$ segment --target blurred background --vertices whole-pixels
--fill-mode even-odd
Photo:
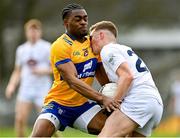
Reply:
[[[15,51],[18,45],[22,44],[25,40],[23,27],[25,22],[32,18],[38,18],[43,24],[43,38],[51,42],[57,39],[64,31],[64,29],[61,17],[61,11],[64,6],[72,2],[81,4],[87,11],[89,18],[89,26],[101,20],[111,20],[119,27],[119,42],[133,48],[145,62],[151,71],[154,79],[161,94],[164,104],[164,112],[162,121],[160,125],[156,130],[158,136],[180,136],[180,121],[177,123],[180,117],[174,112],[175,104],[174,100],[179,96],[177,94],[174,98],[174,83],[180,79],[180,53],[180,0],[111,0],[113,1],[105,0],[38,0],[1,0],[0,3],[0,136],[2,136],[2,128],[7,127],[13,127],[14,119],[14,110],[16,94],[15,94],[12,101],[6,100],[4,95],[6,86],[13,69],[15,57]],[[36,117],[33,110],[29,123],[30,127],[33,124]],[[163,133],[167,131],[167,135]],[[180,105],[176,107],[180,108]],[[96,89],[97,85],[95,85]]]

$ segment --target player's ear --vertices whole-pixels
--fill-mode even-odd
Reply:
[[[100,39],[104,39],[104,34],[101,30],[99,33]]]
[[[68,20],[66,19],[64,19],[63,24],[65,27],[66,29],[68,26]]]

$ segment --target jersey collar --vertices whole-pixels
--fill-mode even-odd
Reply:
[[[66,31],[66,35],[68,35],[73,41],[76,40],[76,37],[72,35],[67,32]]]
[[[68,33],[68,32],[64,33],[69,36],[73,41],[77,40],[77,38],[73,35]],[[85,36],[85,39],[88,39],[88,36]]]

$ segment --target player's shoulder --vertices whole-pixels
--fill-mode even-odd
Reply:
[[[73,44],[73,40],[72,37],[68,36],[70,35],[64,34],[62,37],[62,41],[66,44],[70,46],[74,45]]]
[[[40,39],[39,41],[42,45],[49,46],[52,44],[48,41],[43,39]]]
[[[64,34],[62,35],[55,40],[52,45],[52,47],[63,47],[63,46],[67,47],[72,46],[73,42],[66,34]]]
[[[119,52],[119,50],[122,51],[129,49],[131,49],[129,46],[117,43],[111,43],[109,44],[104,47],[103,48],[104,51],[109,51],[109,52],[118,50]]]
[[[104,53],[111,53],[113,51],[118,49],[118,45],[114,43],[110,43],[108,44],[103,47],[101,52]]]
[[[122,54],[127,53],[128,50],[131,50],[131,48],[125,45],[120,44],[116,43],[111,43],[103,47],[101,53],[100,52],[101,57],[105,57],[104,58],[108,57],[112,55],[118,54]]]
[[[28,47],[28,42],[25,42],[21,44],[17,47],[16,51],[21,51],[25,49],[26,49],[27,45]]]
[[[121,44],[119,45],[123,48],[120,49],[131,49],[131,47],[123,44]]]
[[[109,47],[121,49],[126,48],[131,48],[128,46],[123,44],[117,43],[113,43],[109,44],[111,46]]]
[[[51,43],[48,41],[43,39],[39,39],[36,44],[36,49],[37,47],[36,51],[40,51],[41,49],[41,52],[48,52],[49,53],[51,47]]]

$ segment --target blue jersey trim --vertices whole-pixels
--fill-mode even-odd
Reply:
[[[63,36],[63,40],[67,43],[72,46],[73,42],[67,39],[66,35],[64,38]]]
[[[71,59],[65,59],[60,61],[59,61],[55,63],[56,68],[58,65],[66,63],[71,61]]]
[[[70,35],[67,31],[66,33],[73,41],[76,40],[76,37],[71,34]]]

